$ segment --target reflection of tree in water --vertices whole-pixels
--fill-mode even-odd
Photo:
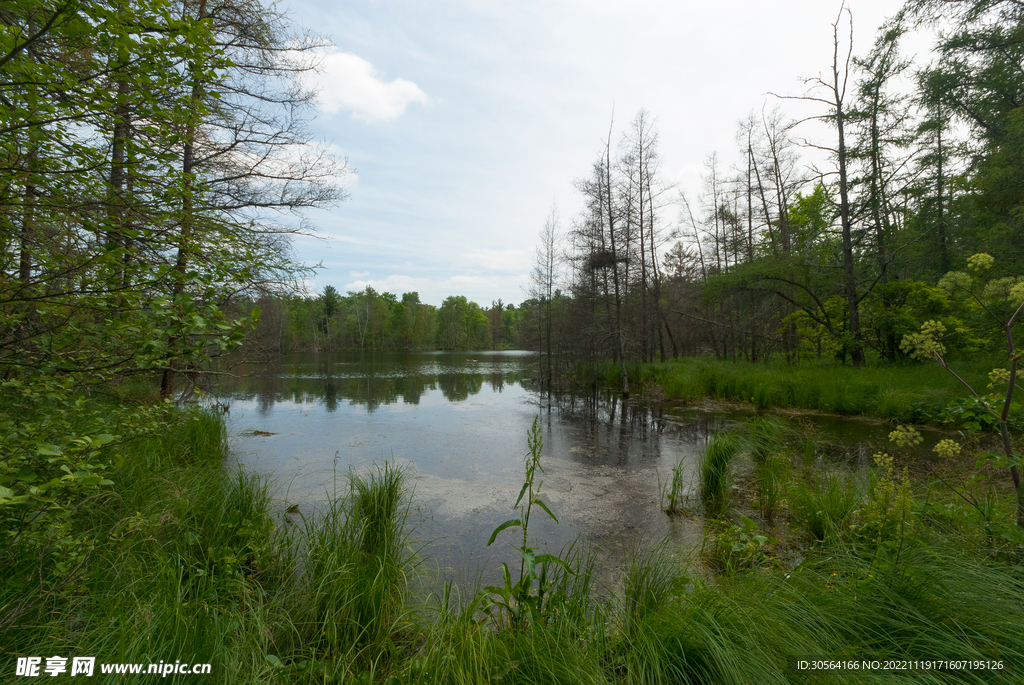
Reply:
[[[456,373],[452,374],[438,374],[437,382],[445,398],[452,402],[464,401],[471,395],[475,395],[481,391],[483,384],[483,374],[463,374]]]
[[[568,450],[573,459],[584,463],[617,466],[638,466],[656,462],[661,452],[661,437],[665,434],[697,446],[705,444],[710,436],[725,427],[726,420],[705,412],[694,412],[685,416],[685,420],[667,420],[663,403],[622,402],[616,394],[592,394],[583,396],[564,395],[551,398],[550,402],[574,443]]]
[[[403,397],[406,404],[418,405],[421,397],[427,388],[429,377],[422,375],[412,375],[396,378],[396,392]],[[432,389],[434,383],[430,383]]]
[[[257,392],[259,403],[259,409],[261,413],[265,413],[272,409],[280,394],[281,388],[280,378],[272,376],[258,376],[251,378],[257,386]]]
[[[464,373],[465,365],[444,358],[440,360],[434,355],[412,355],[378,358],[368,355],[354,358],[341,355],[298,356],[251,369],[236,377],[223,379],[217,390],[239,400],[256,400],[260,412],[267,412],[280,402],[323,404],[327,412],[336,412],[340,402],[346,401],[352,406],[365,406],[368,413],[382,406],[402,401],[407,404],[418,405],[427,392],[439,390],[449,402],[461,402],[481,392],[485,381],[497,392],[502,392],[508,386],[521,385],[524,371],[518,360],[496,359],[489,364],[470,367],[481,371]]]
[[[325,387],[324,403],[326,411],[333,412],[337,409],[337,389],[333,382],[328,381]]]

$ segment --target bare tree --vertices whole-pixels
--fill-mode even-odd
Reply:
[[[828,113],[811,118],[829,122],[834,126],[836,134],[836,147],[806,144],[830,152],[835,160],[836,168],[834,175],[838,176],[839,212],[841,227],[843,266],[843,290],[847,306],[847,331],[849,335],[849,349],[854,366],[864,366],[865,359],[859,311],[859,297],[854,259],[853,222],[850,195],[849,160],[846,137],[847,91],[850,79],[853,47],[853,26],[852,13],[843,4],[832,27],[833,37],[833,52],[830,72],[826,78],[819,76],[805,79],[804,84],[811,86],[811,93],[801,96],[779,96],[788,99],[795,99],[818,103],[828,108]],[[842,44],[839,31],[844,12],[848,18],[849,30],[845,54],[841,53]]]
[[[540,234],[540,245],[537,247],[531,279],[530,295],[540,301],[541,320],[537,328],[541,335],[540,345],[545,364],[546,374],[542,372],[542,383],[551,394],[553,378],[553,303],[559,277],[561,232],[559,218],[556,207],[552,205]]]

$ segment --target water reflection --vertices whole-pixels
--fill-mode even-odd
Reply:
[[[278,403],[322,403],[326,412],[336,412],[341,401],[353,406],[363,406],[369,414],[382,406],[398,403],[418,405],[425,394],[439,392],[448,402],[464,402],[487,387],[501,393],[507,385],[518,384],[529,375],[528,366],[533,357],[531,353],[512,351],[504,352],[444,353],[436,352],[293,354],[275,362],[260,364],[239,364],[232,369],[233,375],[219,377],[213,392],[238,400],[256,402],[261,412],[268,412]]]
[[[535,529],[540,549],[555,552],[578,537],[619,550],[644,529],[654,536],[666,533],[699,539],[699,520],[669,522],[660,507],[660,485],[678,462],[683,466],[684,479],[693,491],[698,454],[713,433],[736,426],[751,415],[734,409],[682,409],[621,399],[613,394],[542,396],[531,384],[536,357],[523,352],[401,353],[370,355],[294,355],[274,365],[244,368],[241,375],[221,382],[218,401],[231,407],[228,417],[233,459],[241,466],[273,476],[283,504],[298,504],[301,511],[314,511],[332,492],[345,491],[347,473],[387,459],[405,469],[413,487],[420,540],[430,542],[425,551],[450,566],[497,568],[489,556],[507,553],[485,545],[490,532],[510,515],[522,483],[527,429],[539,415],[544,439],[544,500],[559,515],[560,525],[543,522]]]
[[[228,416],[233,459],[246,468],[271,475],[280,486],[279,499],[311,512],[331,493],[344,490],[346,473],[387,459],[406,469],[413,489],[421,539],[430,541],[427,551],[447,565],[494,567],[487,555],[504,555],[508,550],[485,546],[491,530],[509,517],[522,483],[527,429],[540,416],[544,442],[544,499],[559,516],[560,524],[540,523],[535,530],[540,548],[555,552],[578,537],[615,547],[644,530],[665,533],[666,519],[659,506],[659,480],[679,459],[692,463],[709,435],[721,427],[722,421],[705,415],[683,423],[666,415],[663,409],[606,395],[546,397],[531,387],[535,357],[528,353],[491,352],[364,355],[294,355],[275,365],[245,368],[239,377],[227,379],[218,388],[221,403],[231,405]]]

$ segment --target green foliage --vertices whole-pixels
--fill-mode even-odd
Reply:
[[[835,538],[843,533],[850,522],[856,509],[861,503],[862,495],[854,482],[835,473],[830,473],[807,486],[795,485],[789,490],[789,508],[792,521],[797,525],[804,528],[814,539],[821,541]]]
[[[519,518],[505,521],[492,532],[487,544],[491,545],[502,531],[512,528],[519,528],[522,533],[521,547],[512,546],[521,555],[521,565],[517,581],[514,583],[507,563],[502,563],[503,586],[487,586],[483,611],[513,630],[520,627],[528,620],[533,623],[543,623],[550,610],[549,605],[556,576],[550,567],[559,566],[564,573],[573,573],[568,564],[558,556],[547,554],[537,555],[535,548],[529,547],[529,526],[532,509],[536,505],[557,524],[559,520],[539,497],[542,482],[537,482],[537,475],[545,473],[540,464],[543,442],[537,417],[528,433],[529,452],[525,462],[525,480],[514,506],[520,513]]]
[[[454,583],[432,586],[409,548],[405,520],[408,507],[402,473],[388,464],[357,476],[302,521],[278,511],[267,479],[223,469],[223,421],[216,413],[192,411],[169,415],[161,430],[119,443],[123,463],[112,468],[105,494],[80,503],[71,525],[96,540],[73,588],[57,588],[64,573],[51,566],[43,569],[44,592],[35,591],[40,568],[7,567],[0,589],[4,611],[34,592],[29,612],[4,632],[5,646],[22,654],[80,653],[144,664],[166,653],[215,665],[209,682],[302,683],[333,681],[390,685],[429,683],[787,682],[795,679],[794,660],[822,652],[838,658],[941,659],[953,653],[967,660],[1003,660],[1004,669],[985,671],[985,683],[1013,683],[1015,665],[1024,661],[1024,617],[1012,608],[1024,587],[1009,554],[995,554],[982,519],[959,499],[912,504],[913,529],[901,536],[900,481],[894,472],[880,471],[857,528],[805,550],[801,563],[784,571],[773,569],[772,540],[749,518],[718,522],[708,531],[703,557],[726,573],[710,585],[683,565],[672,543],[630,546],[621,567],[621,585],[602,588],[596,579],[594,551],[578,545],[562,555],[572,574],[556,563],[549,574],[538,621],[528,609],[520,630],[494,630],[504,624],[478,621],[483,593],[467,592],[464,604]],[[830,672],[809,683],[916,682],[920,674]],[[873,536],[880,521],[886,521],[880,547]],[[541,445],[532,429],[530,462]]]
[[[738,523],[722,520],[709,522],[709,530],[704,539],[703,556],[715,570],[728,575],[732,575],[740,571],[759,567],[771,561],[765,552],[765,546],[777,544],[777,540],[762,533],[756,522],[749,518],[741,515]]]
[[[709,516],[714,517],[721,515],[727,509],[731,482],[731,461],[740,449],[740,441],[737,436],[731,433],[719,433],[711,438],[698,460],[699,490],[701,499]]]
[[[789,487],[791,472],[791,457],[788,451],[769,453],[760,463],[755,463],[754,480],[756,499],[754,503],[757,507],[762,521],[770,526],[774,524]]]
[[[491,325],[485,312],[474,302],[470,302],[463,296],[451,296],[446,299],[438,311],[436,341],[437,347],[444,350],[467,349],[487,349],[492,347]]]
[[[796,366],[720,361],[704,358],[679,358],[660,366],[656,382],[662,384],[667,397],[694,402],[705,397],[753,402],[759,407],[808,409],[847,414],[863,414],[908,423],[944,424],[946,407],[968,393],[960,382],[937,367],[923,365],[853,368],[811,364]],[[972,384],[983,384],[994,363],[985,357],[965,362],[963,377]]]
[[[1021,484],[1022,463],[1019,452],[1014,450],[1011,430],[1020,424],[1021,403],[1015,399],[1019,363],[1024,353],[1017,349],[1015,333],[1024,309],[1024,283],[1020,277],[985,278],[986,274],[998,262],[988,253],[978,253],[967,260],[973,275],[962,272],[948,272],[940,282],[940,286],[970,305],[984,311],[989,322],[998,325],[1000,342],[1008,358],[1009,368],[995,368],[988,375],[988,389],[995,391],[986,397],[949,365],[942,338],[946,328],[940,323],[930,321],[922,325],[921,331],[905,337],[902,345],[917,357],[933,359],[971,392],[973,402],[947,407],[947,415],[952,420],[954,415],[972,432],[985,427],[997,427],[1001,436],[1003,465],[1007,467],[1016,491],[1016,524],[1019,529],[1024,529],[1024,488]]]
[[[898,557],[914,527],[913,500],[907,469],[898,477],[894,472],[893,459],[887,453],[874,454],[874,461],[879,473],[873,473],[870,494],[862,509],[857,532],[860,536],[875,546],[876,554],[891,553]]]
[[[407,588],[414,561],[407,547],[405,523],[408,512],[403,473],[386,462],[366,476],[349,475],[349,493],[342,498],[332,497],[320,516],[304,517],[301,537],[306,551],[301,585],[304,590],[295,625],[310,660],[303,668],[314,668],[315,663],[327,664],[357,660],[372,664],[385,649],[405,613]]]
[[[364,290],[341,295],[330,285],[319,298],[286,296],[265,297],[255,302],[264,312],[264,316],[247,338],[249,345],[280,351],[299,350],[333,351],[357,349],[366,351],[429,349],[514,349],[522,347],[521,330],[528,302],[521,307],[495,302],[487,309],[462,297],[447,298],[441,308],[421,303],[417,292],[404,293],[400,298],[389,292],[378,292],[368,285]]]

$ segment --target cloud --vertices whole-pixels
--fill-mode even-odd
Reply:
[[[320,90],[319,98],[321,111],[331,115],[343,110],[350,111],[354,118],[369,122],[392,121],[403,114],[408,105],[415,103],[425,104],[429,101],[425,92],[415,83],[399,77],[386,83],[371,63],[354,54],[345,52],[332,52],[325,55],[322,61],[322,72],[316,76],[316,83]]]
[[[443,281],[439,284],[442,288],[447,288],[454,291],[452,294],[466,294],[467,291],[482,290],[495,287],[495,283],[494,279],[488,277],[469,275],[455,275]]]
[[[411,277],[404,275],[394,274],[382,279],[369,279],[359,278],[343,286],[344,291],[359,292],[370,286],[379,292],[391,292],[397,294],[420,290],[424,286],[429,286],[433,283],[428,279]],[[364,276],[370,272],[365,272]]]
[[[488,306],[494,300],[501,298],[507,301],[516,301],[526,297],[524,287],[530,281],[526,274],[496,274],[491,276],[462,274],[439,278],[409,276],[402,274],[393,274],[381,279],[357,278],[338,289],[344,292],[359,292],[370,286],[378,292],[390,292],[397,295],[414,291],[419,293],[421,302],[439,306],[447,296],[463,295],[483,306]]]
[[[350,271],[349,274],[350,277],[356,279],[361,279],[366,277],[370,275],[370,271],[361,271],[363,272],[355,271]]]
[[[485,269],[506,272],[520,271],[529,267],[529,260],[524,250],[496,250],[483,248],[462,255],[464,258],[474,265]]]

